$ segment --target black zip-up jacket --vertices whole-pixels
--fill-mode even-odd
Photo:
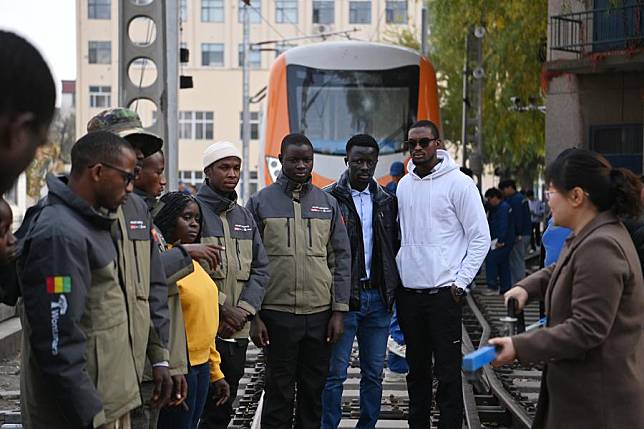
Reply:
[[[377,286],[387,307],[391,311],[393,305],[395,289],[400,285],[400,281],[395,258],[400,246],[399,229],[397,220],[398,210],[396,197],[389,193],[376,182],[372,180],[369,186],[373,207],[373,245],[370,281]],[[353,201],[348,176],[348,170],[345,170],[338,181],[324,190],[334,196],[338,203],[345,221],[349,239],[352,244],[351,261],[351,292],[349,306],[351,311],[360,310],[360,280],[366,274],[364,254],[364,245],[361,222]]]

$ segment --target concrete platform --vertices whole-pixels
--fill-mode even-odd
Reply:
[[[0,322],[0,360],[15,355],[20,351],[21,333],[21,325],[18,317],[14,317]]]

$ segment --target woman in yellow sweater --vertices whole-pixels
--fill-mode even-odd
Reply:
[[[197,261],[193,260],[194,272],[177,282],[185,325],[188,348],[189,370],[187,375],[188,393],[184,405],[180,407],[165,408],[161,411],[157,429],[196,429],[206,400],[210,383],[215,387],[215,400],[218,405],[224,403],[229,395],[229,387],[220,368],[220,356],[215,347],[215,339],[219,324],[218,303],[218,290],[215,283]],[[178,244],[185,244],[198,242],[200,238],[201,222],[201,211],[194,197],[178,192],[172,192],[161,197],[162,207],[155,217],[155,223],[169,243]]]

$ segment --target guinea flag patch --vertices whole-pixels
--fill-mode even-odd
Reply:
[[[47,290],[47,294],[71,293],[71,276],[50,276],[46,278]]]

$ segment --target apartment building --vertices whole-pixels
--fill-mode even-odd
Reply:
[[[603,154],[616,166],[628,168],[641,175],[643,171],[644,131],[644,5],[639,0],[548,0],[549,28],[548,44],[549,56],[544,68],[542,79],[547,93],[546,134],[546,161],[550,162],[564,149],[570,147],[583,147]]]
[[[179,161],[179,180],[196,184],[202,182],[201,152],[214,141],[226,140],[241,144],[242,80],[243,42],[242,4],[241,0],[177,0],[180,5],[180,46],[189,49],[189,61],[180,67],[180,74],[192,76],[195,87],[179,91]],[[250,53],[250,95],[255,94],[266,86],[271,63],[278,54],[294,46],[321,41],[320,34],[352,30],[350,38],[385,42],[393,39],[393,34],[407,27],[419,35],[423,0],[252,0],[250,14],[250,42],[279,41]],[[77,44],[76,123],[77,136],[82,134],[91,115],[118,103],[118,0],[77,0]],[[251,192],[256,189],[262,103],[251,104],[251,136],[250,159]],[[130,76],[143,82],[154,77],[154,70],[142,61]],[[154,119],[154,113],[144,106],[137,106],[147,124]],[[154,30],[144,26],[135,30],[140,38],[154,37]],[[148,4],[154,0],[130,0],[136,3]],[[331,36],[335,41],[341,36]]]

